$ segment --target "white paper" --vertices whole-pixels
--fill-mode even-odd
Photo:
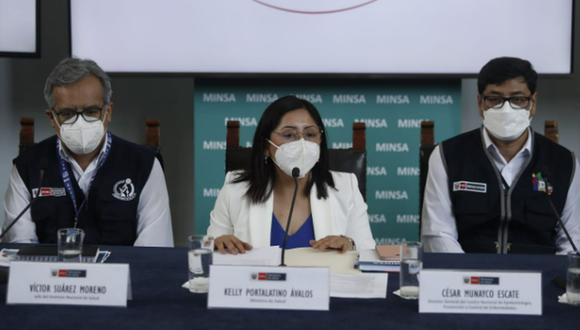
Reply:
[[[280,263],[281,249],[274,245],[273,247],[255,248],[244,253],[235,255],[229,254],[224,254],[214,251],[212,265],[232,265],[255,266],[278,266]]]
[[[331,276],[331,297],[348,298],[386,298],[387,294],[388,274],[384,273],[372,274],[365,273],[355,274],[341,274],[333,273]]]

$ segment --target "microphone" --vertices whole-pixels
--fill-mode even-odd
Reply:
[[[554,205],[552,200],[551,197],[550,197],[553,191],[553,187],[548,183],[547,179],[544,179],[546,187],[545,193],[550,206],[558,225],[562,228],[568,241],[571,245],[573,250],[574,250],[575,254],[580,255],[580,254],[575,244],[565,226],[561,219],[561,217]]]
[[[15,218],[6,228],[0,235],[0,243],[4,237],[10,230],[22,217],[30,208],[37,199],[40,194],[41,188],[43,181],[45,172],[46,164],[46,159],[41,159],[40,163],[39,180],[37,189],[36,194],[33,194],[32,198],[26,206]]]
[[[293,211],[295,204],[296,197],[298,188],[298,178],[300,174],[300,170],[297,166],[292,169],[292,175],[294,182],[294,188],[293,195],[290,208],[287,222],[284,235],[283,240],[281,255],[281,262],[280,266],[285,266],[285,256],[287,239]]]

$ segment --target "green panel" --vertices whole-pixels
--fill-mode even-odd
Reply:
[[[421,120],[430,119],[436,122],[436,140],[440,141],[458,134],[460,126],[460,81],[424,81],[418,82],[404,81],[352,83],[348,84],[281,83],[275,84],[221,82],[217,80],[207,80],[196,83],[194,107],[195,221],[195,233],[204,233],[208,227],[209,215],[219,190],[223,184],[224,175],[226,122],[228,118],[241,120],[240,143],[249,146],[260,115],[267,105],[279,97],[290,94],[295,94],[312,102],[318,109],[323,117],[330,148],[345,148],[351,145],[353,121],[365,121],[367,128],[367,200],[373,234],[378,243],[396,243],[402,240],[418,240],[419,196],[419,135]]]

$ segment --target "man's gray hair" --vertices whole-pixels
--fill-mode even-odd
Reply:
[[[111,102],[112,92],[111,82],[109,76],[93,61],[88,59],[66,58],[59,63],[52,71],[46,80],[44,90],[44,97],[50,109],[54,106],[54,101],[52,92],[54,87],[65,86],[75,83],[89,75],[93,75],[100,80],[103,87],[104,100],[104,104],[108,104]]]

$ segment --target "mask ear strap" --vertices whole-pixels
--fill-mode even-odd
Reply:
[[[270,139],[266,139],[271,145],[278,149],[280,149],[280,147],[273,143]]]
[[[58,121],[56,114],[54,111],[50,111],[51,113],[51,115],[53,120],[56,124],[59,130],[61,129],[61,125]]]

